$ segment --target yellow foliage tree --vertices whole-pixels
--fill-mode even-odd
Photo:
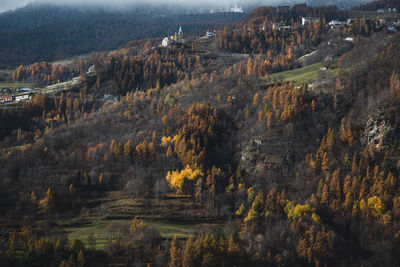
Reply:
[[[288,202],[285,208],[285,212],[286,212],[289,219],[294,220],[302,217],[311,216],[311,218],[314,222],[319,223],[320,221],[320,217],[315,213],[316,209],[312,207],[309,203],[303,204],[305,205],[300,204],[294,205],[294,203],[292,202]]]
[[[369,214],[374,218],[379,220],[382,219],[381,221],[385,224],[390,218],[384,214],[386,209],[385,206],[379,196],[373,196],[369,198],[368,198],[366,202],[363,198],[360,202],[360,208],[361,212]]]
[[[132,142],[133,141],[129,140],[125,143],[124,148],[124,157],[127,162],[128,162],[132,159],[131,158],[133,147]]]
[[[166,178],[170,185],[170,187],[176,189],[179,193],[183,192],[183,190],[184,184],[186,180],[190,180],[194,181],[203,176],[203,173],[198,169],[193,169],[188,165],[187,164],[186,168],[180,171],[181,172],[177,171],[168,172]]]
[[[236,211],[236,215],[239,216],[243,215],[244,211],[245,211],[245,207],[243,203],[242,203],[238,210]]]
[[[255,197],[250,210],[249,211],[245,219],[245,223],[246,222],[258,219],[262,214],[262,212],[264,208],[264,196],[262,192],[263,191],[259,191],[256,197]]]
[[[252,103],[255,108],[258,104],[259,96],[259,95],[260,94],[256,93],[253,98],[253,103]]]

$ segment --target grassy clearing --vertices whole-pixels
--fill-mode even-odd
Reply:
[[[190,198],[186,196],[177,196],[173,194],[169,194],[163,201],[157,201],[154,199],[132,198],[117,191],[112,191],[105,195],[91,201],[91,207],[85,216],[72,218],[58,221],[60,228],[66,232],[71,243],[75,239],[80,239],[87,246],[93,245],[102,250],[105,244],[111,240],[117,239],[126,234],[133,219],[136,216],[146,224],[156,229],[163,238],[171,238],[176,235],[179,238],[186,238],[194,232],[201,232],[205,229],[223,229],[224,223],[217,221],[209,221],[209,217],[205,216],[201,209],[196,208],[197,204]],[[92,233],[95,238],[96,242],[91,244],[89,237]],[[101,214],[97,213],[101,206]]]
[[[111,240],[117,239],[123,236],[128,230],[133,218],[121,219],[92,219],[94,218],[80,221],[79,224],[72,221],[68,222],[64,222],[65,226],[60,226],[67,234],[71,243],[75,239],[79,239],[87,246],[93,245],[97,248],[104,249],[105,244]],[[154,220],[143,218],[140,219],[144,221],[144,223],[154,228],[165,238],[171,238],[176,235],[179,238],[187,238],[192,233],[203,228],[222,228],[224,225],[217,223],[192,223],[175,221],[161,220]],[[88,240],[91,233],[95,238],[95,243],[93,244]]]
[[[319,73],[321,72],[320,68],[322,67],[322,63],[316,63],[302,68],[276,73],[269,75],[267,80],[267,84],[273,84],[277,82],[288,82],[293,81],[295,84],[300,85],[304,83],[311,83],[315,81],[318,77]],[[336,71],[334,70],[328,70],[324,72],[327,72],[332,74]]]

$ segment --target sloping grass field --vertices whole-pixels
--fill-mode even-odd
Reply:
[[[87,246],[94,246],[98,248],[104,248],[108,241],[117,239],[123,236],[128,230],[133,218],[125,219],[110,219],[100,220],[96,219],[87,221],[73,226],[63,226],[61,227],[67,234],[69,241],[71,242],[76,239],[80,240]],[[222,228],[223,224],[213,223],[191,223],[175,221],[162,220],[152,220],[144,218],[140,218],[145,224],[156,229],[163,238],[171,238],[175,236],[179,238],[187,238],[191,234],[195,232],[201,231],[202,228]],[[94,238],[94,245],[89,237],[92,234]]]
[[[276,83],[287,82],[293,81],[296,85],[300,85],[304,83],[308,84],[312,83],[317,79],[320,72],[325,72],[332,75],[335,73],[335,69],[325,70],[321,70],[322,66],[322,62],[320,62],[305,67],[287,71],[272,74],[267,77],[266,83],[269,85]]]

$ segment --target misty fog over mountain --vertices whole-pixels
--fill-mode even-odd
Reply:
[[[48,4],[65,6],[92,7],[103,7],[115,9],[123,9],[140,6],[143,7],[156,6],[179,7],[183,9],[187,12],[189,10],[193,12],[214,12],[229,11],[240,12],[247,9],[249,11],[256,6],[269,5],[292,5],[300,3],[306,3],[313,6],[324,5],[335,5],[341,8],[347,8],[360,5],[372,0],[356,0],[352,1],[344,0],[268,0],[264,1],[260,0],[224,0],[218,1],[206,0],[202,1],[184,0],[176,0],[172,1],[164,0],[118,0],[114,1],[106,0],[86,0],[88,1],[70,0],[3,0],[0,6],[0,12],[11,10],[23,7],[29,4]]]

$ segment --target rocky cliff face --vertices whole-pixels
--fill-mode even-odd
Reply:
[[[240,165],[246,172],[250,180],[255,180],[258,178],[262,183],[269,184],[280,183],[289,178],[294,174],[294,165],[304,159],[306,148],[303,144],[307,144],[307,142],[303,143],[299,142],[299,139],[303,139],[301,134],[303,131],[296,128],[294,123],[290,123],[267,130],[264,135],[250,137],[247,144],[243,148],[241,152]]]
[[[400,125],[398,125],[396,117],[399,116],[398,112],[390,112],[387,106],[382,106],[375,109],[368,114],[365,119],[362,123],[362,129],[360,135],[360,141],[363,146],[369,145],[372,142],[375,146],[375,148],[379,150],[384,148],[388,148],[400,140]]]

